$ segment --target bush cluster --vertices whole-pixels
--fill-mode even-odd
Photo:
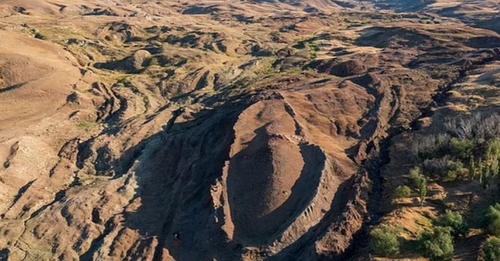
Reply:
[[[424,232],[421,236],[420,241],[422,249],[425,255],[429,257],[433,260],[450,260],[454,252],[454,245],[453,241],[452,230],[450,227],[446,227],[436,226],[431,230]]]
[[[487,209],[485,217],[486,219],[486,224],[485,224],[487,229],[490,234],[495,236],[500,237],[500,203],[496,203],[496,204],[491,206]]]
[[[481,259],[484,261],[496,261],[500,260],[500,238],[496,237],[490,237],[485,243],[482,248],[481,255]]]
[[[396,187],[395,191],[394,189],[393,198],[395,199],[406,198],[411,196],[412,195],[412,191],[410,187],[405,185],[401,185],[401,186]]]
[[[463,217],[460,213],[448,210],[447,210],[444,215],[443,215],[435,222],[437,226],[448,227],[450,228],[453,235],[458,236],[466,236],[467,232],[468,232],[469,228]]]
[[[391,257],[395,256],[399,254],[400,248],[400,242],[397,229],[391,227],[386,225],[381,225],[373,229],[370,233],[371,238],[370,245],[371,249],[375,254],[380,256]]]

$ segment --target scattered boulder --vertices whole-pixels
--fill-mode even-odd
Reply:
[[[148,51],[144,50],[140,50],[136,52],[132,55],[132,56],[127,59],[126,59],[124,64],[126,69],[130,71],[138,71],[142,69],[146,66],[147,62],[151,56],[151,55]]]

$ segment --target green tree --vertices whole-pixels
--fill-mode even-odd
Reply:
[[[436,224],[440,226],[446,227],[450,227],[452,230],[453,234],[457,235],[458,236],[464,236],[467,234],[468,230],[468,226],[463,217],[460,213],[448,210],[446,210],[445,214],[444,214],[437,220]]]
[[[478,175],[477,176],[477,171],[475,157],[472,155],[468,166],[469,170],[469,175],[471,179],[477,179]]]
[[[489,233],[495,236],[500,236],[500,203],[496,203],[495,205],[490,206],[486,212],[486,227]]]
[[[490,237],[483,246],[482,248],[481,255],[482,260],[487,261],[496,261],[500,260],[500,238],[496,237]]]
[[[420,240],[421,244],[423,250],[425,255],[433,260],[448,260],[452,257],[454,250],[453,238],[451,234],[451,228],[445,227],[435,226],[431,231],[427,231],[423,233]]]
[[[370,233],[371,238],[370,245],[371,249],[376,255],[390,257],[399,254],[400,248],[400,244],[398,236],[396,229],[386,225],[382,225],[373,229]]]
[[[477,170],[478,175],[479,179],[479,182],[484,185],[485,183],[485,166],[484,162],[480,160],[477,165],[478,165]]]
[[[410,182],[415,190],[418,192],[421,204],[423,204],[427,195],[427,179],[422,173],[421,168],[417,167],[410,170]]]
[[[488,170],[488,177],[491,178],[496,178],[499,176],[500,170],[500,139],[495,139],[491,141],[488,144],[485,154],[485,159]]]

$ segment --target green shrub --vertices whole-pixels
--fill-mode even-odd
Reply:
[[[38,33],[35,33],[34,37],[37,39],[43,40],[47,40],[47,37],[41,33],[40,32],[36,32]]]
[[[500,236],[500,203],[497,203],[497,204],[490,206],[487,211],[485,216],[486,218],[486,227],[489,233],[495,236]]]
[[[445,227],[435,226],[431,231],[427,231],[423,233],[420,240],[422,248],[424,252],[425,256],[429,257],[433,260],[449,260],[452,256],[454,251],[453,238],[451,234],[451,228]]]
[[[487,261],[496,261],[500,260],[500,238],[496,237],[490,237],[483,246],[482,249],[481,254],[482,260]]]
[[[443,181],[450,182],[465,178],[469,170],[468,169],[464,167],[463,163],[459,161],[448,161],[447,166],[447,171],[446,173],[443,177]]]
[[[500,174],[500,139],[494,139],[488,143],[487,150],[486,148],[485,158],[490,169],[491,175],[491,176],[496,177]]]
[[[450,141],[450,149],[452,154],[458,157],[463,160],[467,160],[473,155],[473,151],[475,147],[473,140],[452,138]]]
[[[464,236],[467,234],[468,230],[468,226],[465,221],[463,217],[460,213],[448,210],[437,220],[436,224],[440,226],[446,227],[450,227],[452,230],[453,234],[457,235]]]
[[[314,43],[308,43],[308,46],[310,54],[311,59],[313,59],[313,60],[317,58],[317,52],[321,49]]]
[[[411,188],[405,185],[401,185],[403,186],[399,186],[394,190],[393,197],[395,199],[405,198],[410,197],[412,192]]]
[[[149,61],[147,66],[160,66],[160,62],[158,57],[152,57]]]
[[[491,185],[496,179],[497,181],[500,173],[500,139],[494,139],[485,144],[482,144],[481,151],[484,151],[478,161],[474,161],[474,158],[472,157],[470,162],[469,171],[474,178],[479,180],[484,187]]]
[[[382,225],[378,227],[373,229],[370,233],[371,239],[371,243],[370,245],[372,250],[376,255],[389,257],[394,256],[398,254],[400,249],[400,244],[397,231],[393,228],[386,225]]]

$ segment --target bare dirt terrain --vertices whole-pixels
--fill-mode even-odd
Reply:
[[[477,1],[307,0],[198,1],[190,0],[4,0],[0,2],[0,260],[361,260],[484,259],[484,243],[491,237],[477,220],[482,210],[499,201],[498,178],[500,152],[500,2],[496,0]],[[453,239],[454,247],[449,255],[436,257],[415,246],[445,210],[460,212],[470,224],[470,231]],[[382,253],[376,249],[377,238],[372,231],[382,226],[398,227],[398,252]],[[394,199],[394,193],[411,182],[410,171],[417,169],[427,175],[424,196],[421,187]],[[473,143],[465,156],[462,150],[443,154],[442,143],[453,147],[459,140]],[[461,161],[469,167],[451,171]],[[437,161],[447,166],[436,171]]]

